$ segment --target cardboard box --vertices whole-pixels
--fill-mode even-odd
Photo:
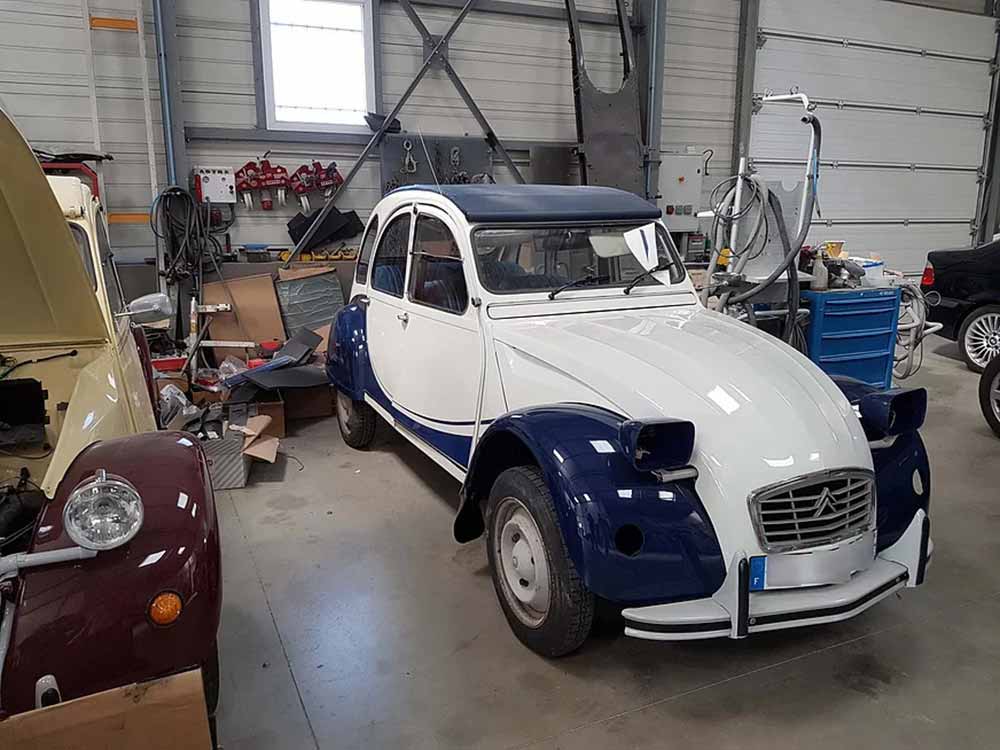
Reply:
[[[267,400],[244,402],[225,401],[223,414],[226,419],[234,422],[234,417],[242,411],[245,418],[238,420],[245,423],[246,419],[260,415],[265,415],[271,417],[271,422],[264,431],[264,434],[280,438],[285,437],[286,433],[284,403],[278,391],[267,392]]]
[[[209,750],[212,746],[200,671],[195,670],[165,678],[121,687],[14,716],[0,723],[0,747],[21,750],[91,750],[139,748],[143,750],[173,750],[180,748],[195,750]]]
[[[334,391],[330,385],[320,385],[306,388],[285,388],[280,390],[284,403],[284,413],[287,420],[326,417],[334,415]]]

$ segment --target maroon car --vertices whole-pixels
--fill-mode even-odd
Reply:
[[[97,199],[74,177],[45,177],[20,132],[0,109],[0,147],[5,157],[0,176],[0,237],[4,267],[0,282],[4,325],[0,326],[0,718],[119,686],[201,667],[209,711],[213,713],[218,697],[217,635],[221,604],[220,541],[218,522],[206,459],[197,439],[186,433],[157,431],[145,375],[150,376],[133,324],[165,316],[169,302],[160,294],[125,303],[107,237],[106,221]]]

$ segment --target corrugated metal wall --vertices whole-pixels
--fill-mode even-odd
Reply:
[[[823,125],[822,160],[840,163],[840,167],[822,169],[819,198],[824,217],[831,225],[815,221],[807,241],[846,240],[852,253],[879,253],[890,267],[914,274],[922,270],[928,250],[969,245],[971,224],[975,219],[985,141],[984,119],[989,111],[992,80],[990,62],[996,48],[995,23],[982,16],[872,0],[763,0],[759,27],[765,44],[757,51],[755,93],[782,93],[796,87],[820,103],[816,112]],[[769,105],[752,118],[751,154],[764,177],[791,185],[802,179],[803,166],[777,166],[773,160],[792,159],[805,161],[809,130],[798,123],[801,108]]]
[[[108,211],[121,215],[147,211],[151,201],[150,169],[137,32],[90,28],[90,16],[126,19],[136,19],[136,0],[93,0],[88,6],[85,0],[68,0],[64,2],[17,0],[0,3],[0,100],[34,146],[55,151],[102,149],[116,158],[102,167]],[[157,176],[162,180],[165,172],[151,13],[147,6],[144,21],[153,136]],[[152,238],[147,226],[140,224],[112,224],[112,240],[125,260],[139,260],[152,254]]]
[[[35,145],[53,149],[94,148],[89,71],[94,70],[100,144],[117,158],[104,168],[110,212],[127,214],[149,210],[150,194],[137,36],[128,32],[88,29],[84,0],[48,1],[0,0],[0,98]],[[563,21],[472,12],[449,45],[452,62],[498,134],[504,139],[573,142],[575,134],[567,28]],[[666,152],[714,148],[719,165],[728,164],[733,117],[738,0],[668,0],[662,148]],[[187,125],[236,128],[256,126],[249,0],[179,0],[177,11],[183,100]],[[338,161],[346,170],[361,150],[356,147],[287,143],[193,141],[188,145],[191,164],[239,166],[271,148],[273,160],[291,167],[313,158]],[[401,113],[405,128],[431,134],[479,134],[478,127],[444,74],[430,73]],[[396,3],[382,4],[383,101],[391,107],[422,61],[421,39]],[[612,27],[586,26],[584,39],[589,69],[598,85],[615,86],[621,71],[616,33]],[[298,205],[292,200],[285,210],[242,212],[232,234],[234,242],[288,243],[285,225]],[[162,186],[165,174],[151,11],[147,0],[144,18],[158,176]],[[144,224],[115,224],[111,231],[121,259],[136,262],[152,255],[152,236]],[[379,196],[378,161],[373,158],[339,202],[365,216]],[[135,0],[91,0],[89,15],[135,18]],[[444,32],[457,11],[419,6],[418,11],[433,34]],[[613,13],[611,0],[580,2],[581,10]],[[537,4],[562,9],[561,0],[536,0]],[[498,180],[509,180],[502,166],[495,167]]]

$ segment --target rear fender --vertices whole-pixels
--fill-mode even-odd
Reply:
[[[327,354],[326,369],[329,380],[340,391],[348,395],[355,401],[363,400],[367,382],[368,360],[366,317],[366,309],[363,303],[355,300],[338,312],[333,324]]]
[[[606,410],[587,405],[569,404],[532,408],[508,414],[493,422],[477,444],[462,492],[463,501],[455,521],[455,538],[467,542],[484,532],[483,506],[498,473],[508,467],[531,462],[540,468],[552,496],[567,552],[588,590],[615,603],[639,603],[670,601],[710,595],[721,586],[725,573],[720,546],[710,520],[698,496],[692,479],[663,483],[653,473],[636,471],[619,444],[619,430],[624,418]],[[635,540],[635,528],[640,531],[641,547],[637,550],[624,549],[618,540],[628,534]]]

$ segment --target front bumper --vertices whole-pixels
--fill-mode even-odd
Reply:
[[[622,614],[626,621],[625,635],[654,640],[689,640],[721,637],[742,638],[752,633],[846,620],[862,612],[900,589],[920,585],[933,551],[928,517],[921,508],[916,514],[904,533],[896,543],[879,553],[869,567],[855,574],[846,582],[832,585],[759,591],[750,591],[750,564],[744,552],[735,556],[723,585],[712,597],[690,601],[625,609]]]

